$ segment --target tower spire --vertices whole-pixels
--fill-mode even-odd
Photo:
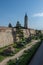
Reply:
[[[27,14],[25,14],[24,21],[24,28],[28,28],[28,18]]]

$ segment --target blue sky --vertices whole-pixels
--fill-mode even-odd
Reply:
[[[28,16],[28,27],[30,27],[36,29],[43,29],[43,0],[0,0],[0,26],[8,26],[9,22],[10,23],[14,26],[15,26],[17,21],[20,21],[21,25],[24,25],[24,17],[26,12]]]

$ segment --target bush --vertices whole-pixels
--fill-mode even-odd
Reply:
[[[10,61],[6,64],[9,65],[15,65],[15,64],[14,60],[8,60]]]
[[[0,63],[5,57],[4,56],[0,55]]]

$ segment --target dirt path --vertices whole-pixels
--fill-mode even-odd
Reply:
[[[18,53],[11,57],[5,58],[1,63],[0,61],[0,65],[6,65],[6,64],[10,59],[14,59],[19,57],[22,56],[23,52],[26,50],[30,49],[32,46],[32,45],[36,44],[36,42],[40,41],[38,40],[34,40],[36,41],[32,41],[29,45],[28,43],[25,48],[19,51]]]

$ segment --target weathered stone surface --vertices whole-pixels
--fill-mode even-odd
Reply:
[[[0,48],[14,43],[15,40],[19,40],[19,37],[15,37],[17,36],[16,33],[16,28],[11,29],[13,28],[4,27],[0,27]],[[30,29],[22,29],[23,31],[24,37],[27,38],[29,37],[30,33],[32,34],[36,34],[36,31],[33,29],[28,30]],[[42,32],[43,34],[43,31],[41,31]],[[30,31],[30,32],[29,33],[29,31]],[[15,39],[16,38],[18,39]]]
[[[13,44],[13,40],[12,31],[11,30],[7,30],[5,31],[1,31],[0,34],[0,48],[8,45]]]

